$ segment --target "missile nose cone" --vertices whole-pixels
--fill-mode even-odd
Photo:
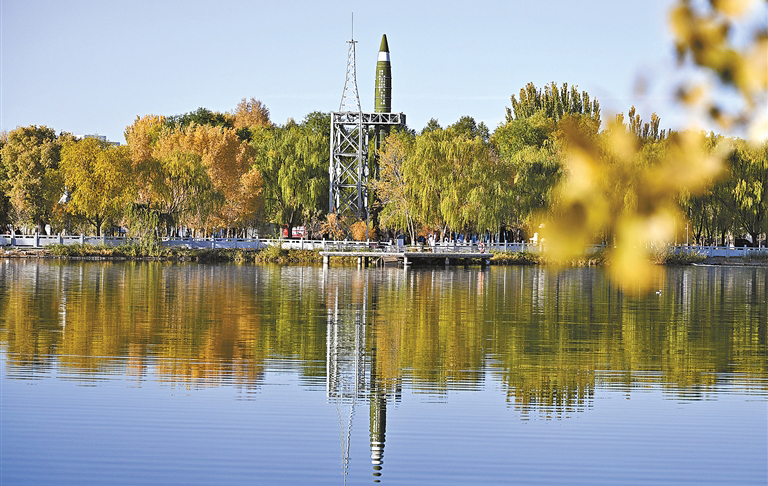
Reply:
[[[389,51],[386,34],[383,34],[380,46],[380,52],[389,52]]]

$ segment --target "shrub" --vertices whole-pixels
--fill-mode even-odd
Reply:
[[[696,251],[692,251],[675,253],[667,249],[656,252],[652,257],[652,261],[657,264],[662,265],[689,265],[695,263],[699,263],[707,259],[706,254]]]
[[[493,251],[492,254],[491,263],[499,265],[529,265],[541,263],[541,259],[540,254],[526,251],[519,252],[511,251]]]

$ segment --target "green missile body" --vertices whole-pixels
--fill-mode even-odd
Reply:
[[[377,113],[391,113],[391,76],[390,55],[386,35],[385,33],[382,37],[376,70],[375,93],[375,100],[374,111]]]

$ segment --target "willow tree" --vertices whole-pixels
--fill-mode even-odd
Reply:
[[[494,211],[494,185],[497,181],[494,172],[497,168],[489,145],[481,136],[469,137],[464,133],[449,128],[430,131],[416,137],[411,156],[407,158],[403,166],[403,176],[406,182],[407,197],[414,201],[414,215],[420,224],[434,228],[440,228],[442,232],[470,230],[485,230],[490,228],[498,218]]]
[[[734,144],[734,149],[726,160],[726,172],[728,176],[722,183],[722,189],[715,192],[719,197],[719,201],[728,211],[733,222],[732,227],[740,232],[748,233],[753,243],[757,243],[761,234],[768,232],[768,142],[753,147],[742,140],[736,140]]]
[[[101,233],[102,224],[108,220],[116,221],[120,218],[125,205],[135,199],[130,152],[128,146],[115,146],[94,138],[87,138],[77,141],[73,140],[65,143],[62,149],[59,169],[65,185],[70,194],[70,199],[66,206],[67,212],[80,216],[94,226],[98,237]]]
[[[190,152],[175,151],[164,155],[159,158],[156,172],[152,183],[153,205],[158,211],[168,234],[172,234],[175,228],[180,225],[199,228],[207,228],[211,214],[221,207],[224,202],[224,195],[216,189],[210,178],[206,167],[203,163],[200,155]]]
[[[264,201],[267,218],[276,224],[293,226],[301,222],[306,222],[318,211],[327,206],[328,188],[328,138],[324,131],[322,123],[304,123],[300,125],[290,121],[286,126],[276,126],[255,131],[250,145],[254,152],[254,161],[264,180]]]

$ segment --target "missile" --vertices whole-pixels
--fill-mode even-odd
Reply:
[[[376,69],[375,94],[374,112],[378,113],[391,113],[391,75],[390,56],[386,34],[383,34],[380,47]]]

